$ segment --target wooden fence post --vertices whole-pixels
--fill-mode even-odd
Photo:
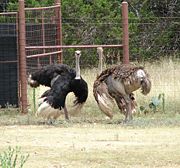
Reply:
[[[61,0],[57,0],[55,1],[56,5],[59,5],[60,7],[55,9],[57,10],[55,11],[56,13],[56,18],[57,24],[56,22],[57,26],[57,37],[56,35],[57,41],[56,39],[57,43],[56,45],[60,45],[61,47],[62,43],[62,25],[61,14]],[[63,53],[61,52],[58,54],[58,63],[63,63]],[[58,50],[62,51],[62,48],[61,48]]]
[[[24,4],[24,0],[19,0],[19,67],[20,85],[20,101],[21,99],[20,105],[21,109],[21,113],[25,113],[24,114],[28,112],[27,107],[28,106],[27,99],[27,81],[26,74],[27,76],[26,65],[26,54],[25,47],[26,43],[25,22],[25,13]]]
[[[125,64],[129,64],[129,39],[128,24],[128,3],[126,2],[122,2],[122,17],[123,33],[123,63]]]

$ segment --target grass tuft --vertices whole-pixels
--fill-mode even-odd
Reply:
[[[4,168],[22,168],[27,160],[29,156],[29,154],[25,155],[24,156],[21,152],[21,148],[16,146],[17,147],[13,148],[9,146],[8,149],[1,154],[0,153],[0,157],[1,167]]]

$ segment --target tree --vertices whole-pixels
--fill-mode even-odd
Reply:
[[[129,7],[129,21],[130,43],[130,51],[131,59],[146,60],[153,59],[157,59],[160,57],[175,55],[179,56],[180,46],[179,48],[180,38],[180,34],[179,30],[180,22],[180,1],[174,0],[159,0],[155,1],[147,0],[143,1],[139,0],[127,0]],[[62,4],[63,39],[63,44],[67,45],[80,44],[121,44],[122,42],[121,7],[120,6],[122,1],[118,0],[61,0]],[[53,5],[55,0],[25,0],[26,7],[44,6]],[[18,0],[10,0],[8,6],[8,10],[13,10],[17,9],[17,4]],[[121,51],[113,49],[109,50],[106,50],[108,55],[121,55]],[[86,53],[85,55],[89,60],[92,58],[90,53]]]

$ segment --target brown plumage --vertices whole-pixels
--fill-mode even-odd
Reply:
[[[132,118],[133,107],[134,109],[136,104],[136,103],[132,92],[137,90],[141,88],[143,94],[145,95],[149,93],[151,88],[151,82],[149,78],[149,76],[146,72],[143,67],[137,66],[130,64],[121,64],[123,65],[118,65],[111,68],[109,68],[103,71],[97,78],[94,83],[93,90],[94,95],[95,99],[97,102],[99,107],[108,117],[112,118],[113,116],[112,108],[114,100],[115,100],[119,108],[125,115],[125,121],[133,119]]]

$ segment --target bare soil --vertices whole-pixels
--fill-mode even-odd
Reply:
[[[175,168],[180,167],[180,128],[178,127],[171,128],[167,127],[157,128],[137,128],[123,127],[119,125],[93,124],[75,124],[75,125],[67,126],[63,125],[58,127],[45,125],[35,126],[22,126],[18,125],[10,126],[0,126],[0,152],[4,151],[10,146],[20,146],[24,154],[30,153],[30,156],[24,167],[27,168],[97,168],[119,168],[123,167],[142,168],[148,167],[150,168],[154,167]]]

